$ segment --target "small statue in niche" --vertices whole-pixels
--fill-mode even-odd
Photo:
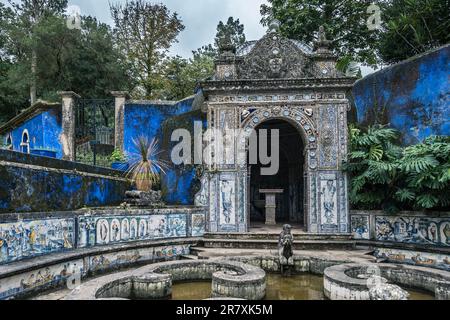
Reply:
[[[281,274],[284,276],[290,276],[291,272],[291,268],[294,266],[293,251],[293,243],[294,239],[292,233],[291,235],[292,226],[287,224],[283,226],[283,230],[279,237],[279,242],[278,246],[280,266],[281,270]]]

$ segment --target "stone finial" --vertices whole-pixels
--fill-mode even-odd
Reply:
[[[230,33],[226,33],[223,37],[220,38],[219,43],[219,53],[220,57],[227,57],[234,56],[236,53],[236,46],[233,44]]]
[[[268,33],[275,33],[279,32],[281,24],[282,23],[278,20],[276,19],[272,19],[274,20],[270,21],[269,26]]]
[[[320,26],[319,29],[318,35],[318,39],[315,41],[314,48],[317,53],[330,53],[330,48],[332,41],[331,41],[327,39],[325,30],[324,26]]]

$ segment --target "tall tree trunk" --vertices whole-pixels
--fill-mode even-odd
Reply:
[[[30,100],[32,106],[37,100],[37,86],[36,82],[37,76],[37,56],[36,49],[32,48],[31,67],[31,75],[30,94]]]

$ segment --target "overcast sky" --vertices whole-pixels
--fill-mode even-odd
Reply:
[[[244,24],[247,40],[256,40],[261,38],[265,33],[267,29],[260,24],[261,17],[260,12],[260,7],[267,0],[154,0],[153,3],[163,3],[172,11],[178,13],[182,20],[186,28],[180,34],[178,38],[179,42],[174,45],[171,50],[171,54],[177,54],[186,58],[190,57],[192,51],[213,42],[216,32],[216,28],[219,21],[225,21],[231,16],[239,19]],[[96,17],[101,21],[112,25],[112,21],[109,10],[109,1],[115,2],[126,2],[126,0],[69,0],[69,6],[74,5],[79,7],[82,15],[91,15]],[[363,67],[362,70],[364,75],[372,72],[372,69]],[[0,0],[0,2],[7,3],[7,0]]]
[[[179,42],[173,46],[171,53],[180,55],[184,57],[189,57],[192,51],[202,46],[213,42],[214,37],[216,33],[216,28],[219,21],[226,21],[230,15],[238,19],[245,25],[245,32],[248,40],[253,40],[258,39],[265,34],[266,29],[259,24],[261,17],[259,9],[261,5],[267,1],[263,0],[158,0],[153,2],[164,3],[172,12],[176,11],[180,16],[186,28],[180,34],[178,38]],[[83,15],[92,15],[97,17],[103,22],[111,24],[112,22],[109,11],[109,0],[69,0],[69,5],[75,5],[79,6]],[[113,2],[125,2],[125,0],[110,0]]]

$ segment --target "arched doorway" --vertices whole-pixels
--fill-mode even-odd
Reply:
[[[258,164],[250,164],[248,169],[249,175],[249,198],[250,225],[265,223],[265,195],[260,193],[260,189],[282,189],[284,193],[277,195],[276,224],[289,223],[303,226],[305,222],[304,201],[305,179],[304,169],[305,163],[304,149],[305,149],[301,134],[298,129],[287,121],[279,119],[274,119],[262,123],[255,128],[259,143],[261,130],[267,130],[268,136],[268,154],[271,155],[272,151],[270,146],[271,136],[271,130],[279,130],[279,141],[280,145],[279,150],[279,169],[277,174],[272,176],[262,175],[261,168],[268,166],[262,165],[258,156]]]

